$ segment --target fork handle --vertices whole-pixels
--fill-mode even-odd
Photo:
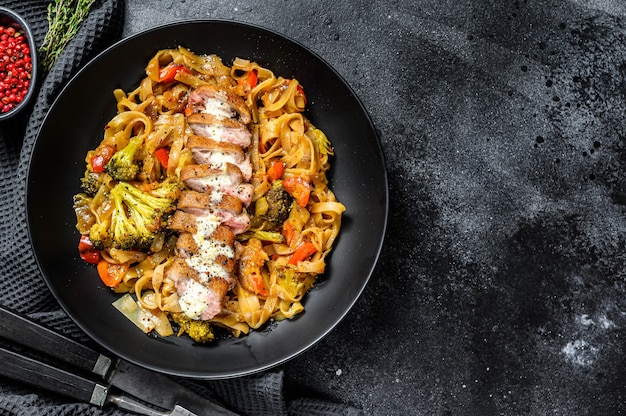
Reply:
[[[0,337],[61,360],[77,368],[96,374],[104,378],[111,367],[112,360],[95,350],[51,330],[29,318],[4,306],[0,305]]]
[[[103,406],[106,402],[108,394],[108,389],[96,382],[68,372],[62,369],[54,367],[48,364],[37,361],[31,358],[0,347],[0,374],[11,379],[22,382],[75,399],[81,402],[90,403],[99,406]]]

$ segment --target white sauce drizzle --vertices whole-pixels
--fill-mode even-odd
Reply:
[[[220,224],[220,218],[213,214],[197,217],[196,222],[197,232],[192,235],[198,247],[198,251],[190,257],[185,260],[188,265],[198,272],[201,282],[197,282],[192,279],[188,279],[186,289],[179,299],[179,303],[184,313],[192,319],[199,319],[202,313],[209,305],[209,300],[213,295],[209,289],[205,287],[202,283],[207,283],[211,277],[220,277],[228,280],[230,277],[230,273],[216,261],[218,256],[223,255],[232,260],[235,256],[234,249],[226,244],[210,237]]]
[[[225,133],[225,128],[220,124],[203,124],[201,128],[202,130],[202,134],[217,141],[222,141]]]
[[[205,102],[205,107],[203,112],[214,116],[219,119],[227,119],[233,117],[235,114],[233,110],[229,104],[219,99],[213,98],[208,98]]]
[[[234,258],[234,249],[226,244],[210,237],[220,224],[219,217],[213,214],[197,217],[196,221],[197,232],[192,236],[198,247],[198,251],[190,257],[186,259],[187,264],[201,274],[203,282],[207,282],[210,276],[220,277],[228,279],[230,275],[228,271],[216,262],[217,257],[222,255],[230,259]]]
[[[212,151],[209,157],[209,161],[216,166],[222,166],[226,164],[226,163],[237,164],[237,157],[233,153],[220,151]]]
[[[221,201],[221,197],[223,189],[233,186],[233,180],[230,175],[226,171],[226,164],[222,165],[214,165],[214,167],[221,169],[221,173],[219,173],[205,177],[197,178],[197,180],[201,185],[205,189],[211,189],[212,193],[211,198],[217,202]],[[214,192],[217,195],[213,195]]]
[[[185,315],[192,319],[199,319],[202,313],[208,306],[208,300],[211,295],[210,291],[206,287],[192,279],[188,279],[187,286],[182,296],[179,297],[179,304]]]
[[[228,280],[231,274],[215,260],[221,255],[234,260],[234,249],[224,243],[211,238],[212,235],[221,222],[219,217],[212,212],[207,215],[197,216],[196,225],[197,230],[193,237],[199,251],[186,259],[187,264],[199,273],[202,283],[187,278],[186,289],[179,299],[179,303],[184,313],[192,319],[199,319],[204,311],[210,306],[210,301],[214,299],[215,294],[203,284],[213,277],[221,277]],[[236,164],[235,160],[236,156],[226,152],[212,152],[209,159],[211,164],[222,169],[221,173],[200,179],[203,188],[211,190],[211,202],[215,204],[220,202],[224,194],[223,189],[234,185],[233,181],[226,171],[226,162]],[[226,119],[234,117],[236,114],[232,107],[226,102],[217,98],[207,98],[203,112],[214,116],[218,119]],[[220,123],[203,126],[205,135],[220,141],[226,130]]]

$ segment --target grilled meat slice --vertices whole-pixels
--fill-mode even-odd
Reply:
[[[201,113],[210,114],[222,119],[235,118],[243,124],[249,124],[251,120],[250,112],[242,97],[231,92],[212,85],[203,85],[190,92],[188,100],[188,107],[190,107],[193,113]]]

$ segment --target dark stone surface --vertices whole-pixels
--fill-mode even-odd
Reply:
[[[388,231],[381,259],[363,295],[347,318],[322,342],[284,366],[288,390],[354,405],[371,414],[507,414],[575,414],[614,415],[623,412],[626,387],[624,348],[626,320],[625,279],[626,181],[625,106],[626,96],[626,3],[619,1],[546,0],[362,1],[303,2],[299,1],[237,2],[128,0],[126,35],[165,22],[199,17],[235,19],[277,30],[310,48],[330,63],[355,90],[376,123],[388,165],[391,203]]]

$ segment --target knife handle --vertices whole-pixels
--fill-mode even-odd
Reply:
[[[77,368],[94,373],[103,378],[105,377],[111,366],[111,359],[88,347],[62,335],[0,304],[0,337],[30,348],[63,361]]]
[[[105,404],[108,394],[107,388],[95,382],[30,358],[2,348],[0,348],[0,374],[6,377],[32,385],[76,399],[82,402],[90,403],[101,407]]]

